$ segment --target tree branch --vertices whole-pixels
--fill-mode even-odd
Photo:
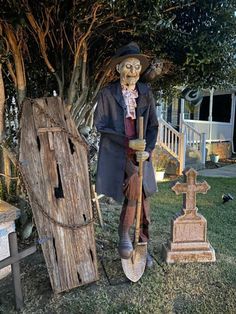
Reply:
[[[86,86],[86,77],[87,61],[87,55],[88,57],[87,48],[87,44],[84,40],[83,46],[84,50],[83,56],[82,69],[82,76],[81,80],[82,82],[81,81],[82,91]]]
[[[45,38],[47,31],[45,32],[42,30],[36,21],[32,13],[32,12],[29,11],[25,13],[32,28],[33,28],[37,35],[38,36],[40,49],[44,60],[50,72],[52,73],[56,72],[54,68],[51,64],[46,53],[46,45]]]
[[[80,50],[83,44],[83,43],[87,37],[88,37],[95,22],[97,17],[97,13],[98,9],[103,5],[99,4],[95,4],[94,8],[93,9],[93,16],[92,21],[86,33],[82,36],[81,40],[80,40],[75,53],[74,62],[74,69],[77,64],[77,60],[79,56]]]
[[[7,67],[13,82],[15,87],[17,88],[17,81],[16,76],[13,69],[12,65],[9,61],[7,62],[6,63]]]
[[[63,94],[63,85],[61,80],[59,76],[56,72],[56,71],[50,62],[48,58],[47,51],[47,47],[45,39],[48,34],[49,30],[50,22],[50,15],[52,8],[48,9],[50,10],[45,10],[46,17],[46,21],[44,22],[45,26],[45,30],[43,31],[42,27],[39,26],[33,15],[31,11],[29,9],[26,13],[26,15],[31,26],[37,35],[38,36],[39,44],[42,56],[49,70],[55,77],[57,81],[59,89],[59,94],[61,98]]]
[[[88,88],[84,88],[83,92],[82,93],[75,103],[73,107],[71,112],[73,117],[76,118],[78,115],[81,108],[85,102],[87,98],[88,92]]]
[[[70,109],[72,105],[76,94],[76,90],[75,86],[77,81],[78,81],[80,73],[80,67],[78,64],[74,70],[73,70],[71,79],[70,84],[68,91],[68,103],[69,109]]]
[[[6,34],[7,39],[9,43],[11,50],[12,51],[15,65],[17,87],[18,101],[20,105],[25,97],[26,91],[26,82],[24,70],[24,63],[21,50],[21,45],[17,40],[12,28],[9,24],[5,23],[4,22],[4,27]]]

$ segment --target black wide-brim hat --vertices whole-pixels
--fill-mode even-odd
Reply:
[[[115,66],[120,63],[125,59],[130,58],[135,58],[139,60],[142,66],[141,73],[141,74],[147,69],[149,65],[149,61],[147,56],[143,54],[140,53],[140,49],[136,42],[132,42],[128,44],[124,46],[123,46],[117,50],[114,56],[111,60],[110,63],[110,67],[111,69],[115,69]]]

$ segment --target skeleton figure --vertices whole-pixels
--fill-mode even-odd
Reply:
[[[142,210],[140,230],[140,241],[147,242],[149,239],[148,227],[149,223],[149,201],[148,197],[156,191],[156,185],[151,160],[151,153],[155,146],[157,136],[158,126],[155,110],[155,102],[153,98],[152,93],[148,85],[143,83],[138,82],[140,75],[145,71],[149,64],[147,57],[140,53],[140,49],[136,43],[132,42],[118,50],[111,62],[111,68],[116,69],[120,76],[118,81],[109,85],[102,90],[98,96],[97,105],[95,112],[95,125],[101,136],[99,151],[98,166],[96,182],[96,189],[97,193],[101,193],[114,198],[118,202],[123,202],[118,232],[120,238],[118,248],[120,256],[125,259],[129,258],[132,254],[133,248],[129,233],[130,227],[134,224],[137,199],[139,191],[138,162],[144,161],[144,174],[142,202]],[[144,119],[144,140],[138,139],[138,119],[141,115]],[[150,255],[148,255],[147,265],[151,267],[152,263]]]

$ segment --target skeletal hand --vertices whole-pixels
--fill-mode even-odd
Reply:
[[[146,146],[146,140],[137,139],[135,140],[130,140],[129,143],[129,147],[136,151],[144,151]]]
[[[149,153],[145,151],[139,151],[137,152],[136,153],[136,158],[137,162],[141,162],[142,160],[142,162],[148,159],[149,157]]]

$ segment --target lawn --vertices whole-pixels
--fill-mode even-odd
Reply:
[[[171,190],[172,181],[159,183],[159,191],[152,199],[152,215],[151,236],[152,240],[149,246],[150,251],[155,260],[153,269],[147,269],[138,283],[130,283],[124,277],[116,247],[117,243],[117,228],[120,209],[118,205],[101,204],[105,226],[103,230],[96,225],[96,232],[100,279],[98,282],[58,295],[52,294],[45,264],[41,252],[37,252],[34,256],[28,258],[21,264],[22,282],[24,287],[25,305],[23,313],[27,314],[40,313],[56,314],[65,313],[75,314],[84,313],[104,314],[123,313],[154,313],[158,314],[173,313],[185,314],[198,313],[204,314],[211,313],[236,313],[236,205],[235,200],[222,204],[222,193],[230,193],[236,197],[236,179],[210,178],[205,178],[211,188],[207,194],[197,196],[197,205],[201,214],[208,220],[208,238],[216,252],[216,263],[204,264],[197,263],[168,265],[162,260],[161,253],[162,244],[170,237],[170,220],[175,213],[181,209],[182,197],[174,194]],[[0,282],[0,313],[5,314],[13,313],[13,297],[10,278],[8,277]],[[199,178],[198,181],[205,179]]]

